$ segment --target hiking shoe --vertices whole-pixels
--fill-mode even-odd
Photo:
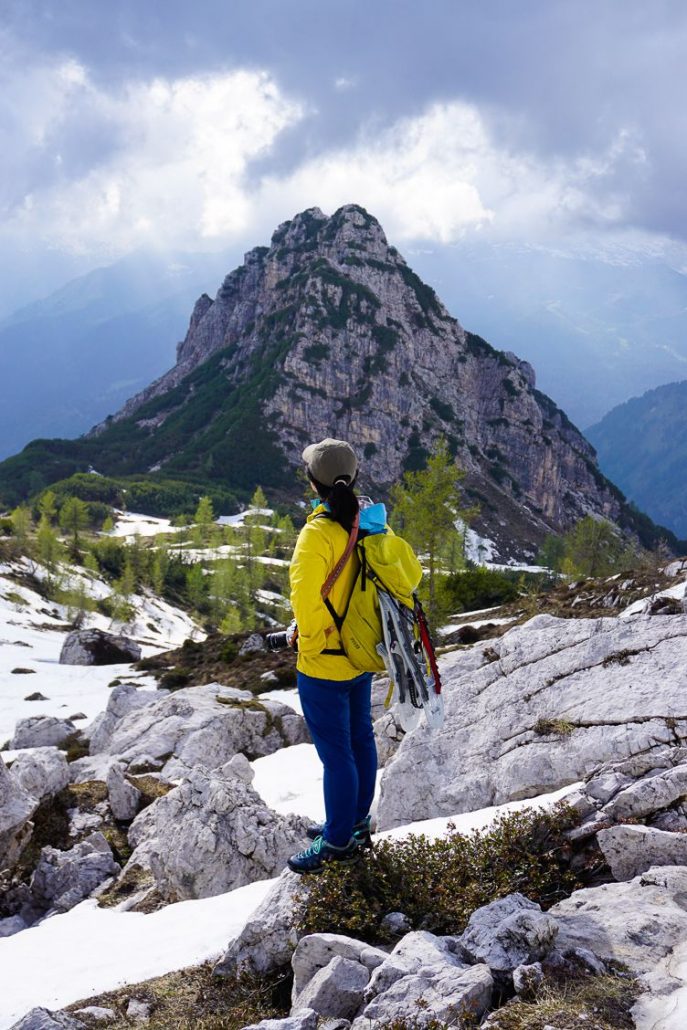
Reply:
[[[360,848],[372,848],[372,843],[370,827],[371,818],[368,814],[366,818],[355,824],[352,831],[353,837]],[[306,835],[310,840],[314,840],[319,836],[323,836],[324,826],[322,824],[312,826],[306,830]]]
[[[352,864],[359,859],[359,847],[353,836],[348,845],[341,847],[336,847],[326,842],[322,836],[318,836],[310,847],[288,858],[288,867],[294,872],[300,874],[312,874],[322,872],[326,865],[331,862],[335,862],[343,864]]]

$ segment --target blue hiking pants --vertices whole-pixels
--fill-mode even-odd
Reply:
[[[335,846],[345,846],[351,838],[353,826],[367,816],[374,796],[377,766],[377,756],[371,717],[371,673],[364,673],[352,680],[338,681],[317,678],[298,672],[297,682],[305,719],[319,757],[324,767],[324,794],[326,821],[323,835],[326,841]]]

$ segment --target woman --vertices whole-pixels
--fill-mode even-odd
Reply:
[[[346,658],[334,621],[320,591],[346,551],[357,518],[365,529],[366,511],[362,511],[353,489],[358,473],[358,461],[352,448],[344,441],[326,439],[303,450],[308,478],[319,498],[297,541],[290,568],[291,602],[298,629],[297,680],[304,716],[324,770],[324,795],[326,820],[309,848],[289,858],[288,865],[295,872],[304,874],[320,872],[328,862],[348,863],[357,860],[359,846],[370,843],[369,811],[374,795],[377,765],[377,757],[371,717],[371,673],[361,673]],[[335,580],[327,597],[330,606],[341,615],[354,584],[359,560],[353,552]]]

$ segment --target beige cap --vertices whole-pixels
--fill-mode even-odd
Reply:
[[[358,470],[358,460],[351,446],[343,441],[327,438],[320,442],[310,445],[303,451],[302,456],[312,477],[324,486],[331,487],[339,477],[346,477],[349,484],[353,482]]]

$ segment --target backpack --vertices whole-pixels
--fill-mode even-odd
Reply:
[[[443,706],[440,677],[425,615],[415,591],[422,577],[422,568],[410,545],[400,537],[385,531],[368,535],[361,531],[352,534],[346,551],[337,567],[339,572],[354,550],[358,560],[358,570],[343,612],[336,612],[327,595],[335,577],[330,576],[323,590],[323,600],[340,634],[342,648],[350,663],[362,672],[388,672],[391,684],[385,707],[395,701],[401,725],[408,730],[416,726],[423,709],[429,726],[438,728],[443,722]]]

